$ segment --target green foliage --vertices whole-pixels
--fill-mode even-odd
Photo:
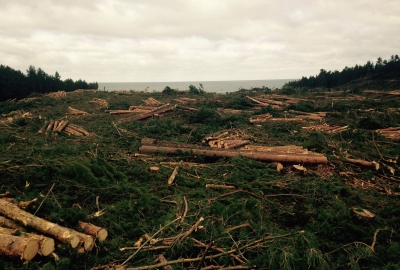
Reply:
[[[189,92],[193,94],[202,95],[205,93],[203,85],[200,82],[199,87],[197,87],[193,85],[189,85]]]
[[[168,86],[166,86],[162,91],[162,93],[167,95],[171,95],[175,93],[175,90],[171,88]]]

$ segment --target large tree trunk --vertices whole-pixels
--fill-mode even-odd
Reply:
[[[42,256],[47,256],[51,254],[55,249],[55,244],[53,239],[40,235],[38,235],[30,233],[21,232],[20,237],[29,238],[37,241],[39,245],[38,253]],[[17,230],[13,229],[9,229],[3,228],[0,227],[0,234],[13,235],[15,234]]]
[[[0,200],[0,212],[4,215],[13,220],[19,221],[27,227],[30,227],[45,234],[50,235],[61,241],[70,244],[74,248],[78,246],[80,239],[72,230],[56,224],[35,216],[19,208],[15,205],[4,200]]]
[[[315,153],[300,154],[296,153],[290,154],[261,152],[257,151],[241,150],[209,149],[185,148],[173,147],[154,145],[143,145],[139,149],[140,153],[154,153],[175,154],[179,151],[189,151],[196,155],[200,155],[210,157],[233,157],[241,155],[255,160],[272,162],[293,163],[310,163],[314,164],[323,163],[327,163],[327,159],[324,155]]]
[[[8,219],[4,217],[0,216],[0,227],[4,227],[12,229],[16,229],[21,231],[25,231],[25,227],[24,229],[22,226],[20,226],[11,220]]]
[[[38,251],[39,245],[37,241],[32,239],[26,238],[10,235],[4,234],[0,234],[0,255],[12,257],[18,257],[24,260],[30,260],[34,258]]]

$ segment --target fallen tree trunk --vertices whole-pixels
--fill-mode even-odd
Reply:
[[[46,129],[46,133],[48,131],[51,131],[53,128],[55,121],[53,120],[52,119]]]
[[[67,125],[70,123],[68,122],[70,121],[66,120],[64,121],[57,127],[56,131],[58,132],[62,132]]]
[[[297,154],[299,153],[290,154],[272,153],[255,151],[243,150],[238,150],[212,149],[198,149],[194,147],[181,148],[177,147],[171,147],[155,145],[142,145],[139,149],[140,153],[154,153],[175,154],[179,151],[189,151],[196,155],[200,155],[210,157],[235,157],[241,155],[255,160],[272,162],[293,163],[310,163],[314,164],[323,163],[327,163],[327,159],[324,155],[315,153],[309,154]]]
[[[12,203],[0,199],[0,213],[1,213],[11,219],[21,222],[24,226],[33,228],[45,234],[50,235],[63,242],[70,244],[72,248],[76,248],[80,241],[79,237],[75,234],[74,234],[72,230],[67,228],[45,220],[41,218],[35,216],[23,210],[22,210]]]
[[[122,119],[119,121],[122,123],[141,120],[152,117],[155,113],[159,113],[158,114],[173,110],[176,107],[174,106],[170,106],[170,104],[168,103],[166,104],[161,106],[157,108],[146,113],[141,114],[133,117]]]
[[[12,229],[16,229],[21,231],[25,231],[25,228],[21,227],[23,226],[20,226],[13,221],[1,216],[0,217],[0,227],[4,227]]]
[[[156,109],[157,109],[157,107],[143,106],[139,106],[133,105],[129,107],[129,110],[139,109],[149,111]]]
[[[99,241],[100,242],[104,241],[107,238],[108,234],[107,230],[104,228],[94,225],[93,224],[80,221],[79,222],[79,227],[87,234],[97,238]]]
[[[43,256],[47,256],[51,254],[55,249],[55,243],[53,239],[51,238],[46,237],[42,235],[37,235],[35,234],[22,232],[19,236],[22,237],[32,239],[37,241],[39,245],[38,250],[39,255]],[[3,228],[0,227],[0,234],[12,235],[16,235],[15,234],[17,230],[13,229],[9,229]]]
[[[378,170],[380,166],[378,162],[373,161],[371,162],[363,160],[348,158],[347,156],[345,159],[346,162],[354,164],[359,165],[366,167],[371,167],[376,169],[374,170]]]
[[[39,134],[44,133],[46,129],[49,124],[49,121],[46,120],[42,126],[39,130],[38,132]]]
[[[12,257],[19,257],[20,259],[28,261],[34,258],[37,253],[38,253],[39,245],[37,241],[32,239],[16,236],[5,234],[0,234],[0,255]]]

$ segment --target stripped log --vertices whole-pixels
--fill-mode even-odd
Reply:
[[[141,114],[133,117],[122,119],[121,118],[120,122],[123,123],[134,121],[137,121],[149,118],[153,116],[153,115],[157,113],[158,114],[164,113],[172,110],[175,109],[176,105],[172,106],[171,107],[169,103],[166,104],[161,106],[157,108],[146,113]]]
[[[206,184],[206,188],[215,189],[236,189],[236,187],[231,185],[226,185],[210,184]]]
[[[67,126],[85,135],[86,136],[90,136],[91,134],[83,128],[72,124],[71,124]]]
[[[373,161],[371,162],[363,160],[358,159],[354,159],[346,157],[345,160],[346,162],[354,164],[359,165],[366,167],[371,167],[376,169],[374,170],[378,170],[380,166],[378,162]]]
[[[178,166],[176,166],[173,171],[173,172],[169,178],[168,181],[168,185],[171,185],[173,182],[175,178],[178,173]]]
[[[80,241],[78,236],[74,234],[72,230],[56,224],[35,216],[23,210],[22,210],[12,203],[0,199],[0,213],[15,221],[21,222],[24,226],[33,228],[45,234],[50,235],[63,242],[70,244],[72,248],[76,248]]]
[[[175,106],[177,107],[175,108],[177,108],[188,111],[198,111],[198,109],[190,107],[184,106],[179,104]]]
[[[84,134],[75,130],[76,129],[72,129],[72,128],[67,126],[64,130],[64,132],[70,135],[80,136],[84,136]]]
[[[129,110],[139,109],[147,111],[151,111],[152,110],[157,109],[157,107],[143,106],[139,106],[133,105],[129,107]]]
[[[122,114],[137,113],[139,112],[135,110],[105,110],[105,112],[109,112],[107,113],[115,115]]]
[[[307,154],[297,154],[299,153],[289,154],[273,153],[253,151],[243,150],[232,150],[218,149],[218,148],[210,150],[210,148],[203,147],[199,148],[198,146],[188,145],[184,147],[175,147],[161,146],[163,143],[163,141],[153,140],[152,144],[144,145],[142,139],[142,145],[139,149],[140,153],[155,153],[172,154],[176,154],[180,151],[189,151],[196,155],[200,155],[210,157],[234,157],[242,155],[251,159],[262,161],[274,162],[291,163],[312,163],[316,164],[321,163],[327,163],[327,158],[321,154],[308,152]],[[147,138],[147,141],[152,140]]]
[[[38,254],[42,256],[47,256],[51,254],[55,249],[55,243],[53,239],[42,235],[33,234],[31,233],[21,232],[18,236],[35,240],[37,241],[39,245],[38,250]],[[15,235],[18,231],[19,230],[13,229],[9,229],[0,227],[0,234],[13,235]]]
[[[73,115],[88,115],[88,113],[84,111],[73,108],[69,106],[68,109],[68,113],[66,114]]]
[[[53,127],[53,129],[51,130],[55,131],[56,130],[58,126],[60,121],[56,120],[55,121]]]
[[[49,122],[47,119],[39,130],[38,133],[40,134],[44,133],[46,129],[49,124]]]
[[[34,258],[38,252],[39,246],[38,242],[36,240],[17,236],[5,234],[0,234],[0,255],[12,257],[18,257],[22,260],[28,261]]]
[[[108,234],[107,230],[106,229],[95,225],[90,223],[79,221],[79,227],[87,234],[97,238],[99,241],[100,242],[104,241],[107,238]]]
[[[49,124],[46,129],[46,132],[51,131],[53,128],[55,121],[53,120],[52,119],[49,123]]]
[[[68,122],[70,121],[66,120],[64,121],[57,127],[56,131],[58,132],[62,132],[67,125],[70,123]]]

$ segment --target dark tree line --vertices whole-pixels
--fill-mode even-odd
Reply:
[[[351,81],[376,75],[388,74],[393,73],[400,73],[400,60],[398,55],[393,56],[388,60],[384,60],[380,57],[378,58],[376,63],[369,61],[364,65],[357,65],[353,67],[346,67],[340,72],[336,70],[334,72],[328,71],[321,69],[319,74],[315,76],[310,76],[309,78],[303,77],[299,80],[289,82],[283,87],[304,88],[309,88],[324,87],[329,88],[338,86],[342,85]]]
[[[0,101],[3,101],[16,98],[19,99],[24,98],[33,93],[41,93],[41,94],[63,90],[68,92],[78,89],[98,89],[98,83],[88,83],[85,81],[80,79],[75,81],[69,78],[63,81],[57,71],[54,75],[49,75],[40,68],[36,68],[30,65],[25,74],[8,66],[0,65]]]

